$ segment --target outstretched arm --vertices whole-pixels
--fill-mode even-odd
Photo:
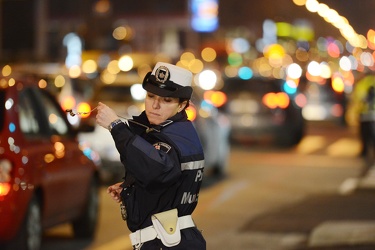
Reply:
[[[108,106],[103,103],[99,102],[97,107],[97,111],[96,120],[99,125],[107,129],[108,129],[108,127],[114,120],[119,119],[119,118],[113,109],[109,108]]]

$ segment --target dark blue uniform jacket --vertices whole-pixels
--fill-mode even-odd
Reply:
[[[157,213],[175,208],[177,208],[179,216],[191,215],[197,204],[200,187],[202,182],[204,163],[204,156],[201,144],[192,122],[188,120],[185,112],[179,113],[161,125],[157,126],[150,125],[144,112],[139,116],[135,117],[127,124],[120,124],[114,127],[111,132],[126,172],[123,185],[124,189],[121,194],[122,200],[126,207],[128,215],[127,224],[129,229],[133,232],[151,225],[151,215]]]

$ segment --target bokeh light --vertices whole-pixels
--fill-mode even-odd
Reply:
[[[213,48],[207,47],[202,50],[201,55],[202,59],[207,62],[211,62],[215,60],[217,56],[217,54],[215,50]]]
[[[128,55],[127,55],[120,57],[120,58],[118,62],[118,65],[120,69],[121,70],[127,72],[125,71],[130,71],[133,67],[134,63],[132,58]]]
[[[12,71],[12,69],[10,65],[5,65],[2,69],[2,75],[6,77],[7,76],[11,75]]]
[[[227,101],[227,97],[225,93],[220,91],[205,91],[204,94],[204,100],[208,101],[210,103],[216,107],[220,107],[224,105]]]
[[[56,77],[54,81],[55,86],[58,88],[60,88],[64,86],[66,81],[64,76],[63,75],[60,75],[56,76]]]
[[[206,90],[210,90],[214,88],[216,84],[217,80],[217,77],[214,71],[210,70],[205,70],[200,73],[198,78],[199,80],[199,85],[202,89]]]
[[[300,67],[301,66],[295,63],[293,63],[291,64],[287,67],[287,73],[288,77],[292,78],[293,79],[297,79],[301,77],[302,75],[302,68]]]
[[[247,80],[252,78],[253,76],[253,72],[251,68],[247,67],[242,67],[238,70],[238,74],[239,78],[244,79],[242,80]]]
[[[91,111],[91,107],[88,103],[84,102],[82,102],[77,105],[77,112],[82,113],[81,116],[83,118],[87,117],[91,114],[89,114]]]

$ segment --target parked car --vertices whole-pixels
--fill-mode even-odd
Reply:
[[[198,95],[194,95],[192,99],[192,104],[188,109],[193,121],[202,142],[205,154],[205,166],[206,170],[219,175],[224,175],[227,171],[227,162],[230,149],[229,139],[230,126],[229,119],[221,112],[211,104],[200,99]],[[126,81],[126,79],[135,79],[132,77],[123,77],[118,81],[111,84],[104,84],[98,85],[94,92],[93,98],[90,103],[93,109],[99,101],[104,103],[116,111],[118,116],[125,119],[128,119],[140,114],[144,109],[144,100],[146,93],[140,82]],[[108,131],[86,118],[85,123],[93,124],[95,128],[93,132],[85,132],[79,134],[80,140],[88,142],[94,150],[99,153],[102,161],[103,171],[108,182],[112,182],[120,180],[124,175],[124,168],[120,161],[120,156]],[[96,113],[94,111],[91,116],[93,121]]]
[[[77,141],[77,133],[68,122],[66,114],[52,94],[38,86],[37,82],[22,79],[8,78],[0,78],[0,219],[0,249],[17,249],[36,250],[40,249],[42,241],[42,232],[47,228],[64,223],[71,223],[75,237],[92,238],[95,234],[98,217],[98,207],[99,203],[98,194],[98,167],[99,159],[95,152]]]
[[[302,114],[302,110],[295,102],[294,97],[287,94],[282,87],[285,80],[256,77],[247,80],[243,80],[239,78],[231,78],[225,79],[225,83],[222,91],[226,93],[228,100],[223,109],[229,116],[232,127],[230,136],[230,140],[235,143],[261,143],[272,144],[278,146],[291,146],[296,144],[302,139],[305,129],[305,123]],[[273,103],[267,103],[268,98]]]

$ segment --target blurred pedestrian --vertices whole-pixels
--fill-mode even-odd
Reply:
[[[200,141],[193,125],[187,118],[185,110],[188,106],[193,91],[191,86],[192,78],[192,72],[174,65],[160,62],[144,78],[143,87],[147,92],[145,103],[145,110],[138,116],[124,122],[118,117],[114,111],[103,103],[98,103],[97,123],[110,131],[125,168],[125,174],[124,181],[108,187],[107,191],[115,201],[121,204],[123,219],[127,220],[127,226],[131,232],[130,237],[134,249],[192,249],[197,250],[206,249],[206,241],[194,223],[191,216],[196,207],[203,176],[204,156]]]
[[[375,88],[374,86],[370,86],[367,92],[367,94],[363,100],[360,115],[360,133],[362,145],[362,150],[360,155],[365,156],[369,153],[368,150],[372,150],[369,147],[369,143],[371,143],[371,145],[374,145],[374,136],[375,109]]]

